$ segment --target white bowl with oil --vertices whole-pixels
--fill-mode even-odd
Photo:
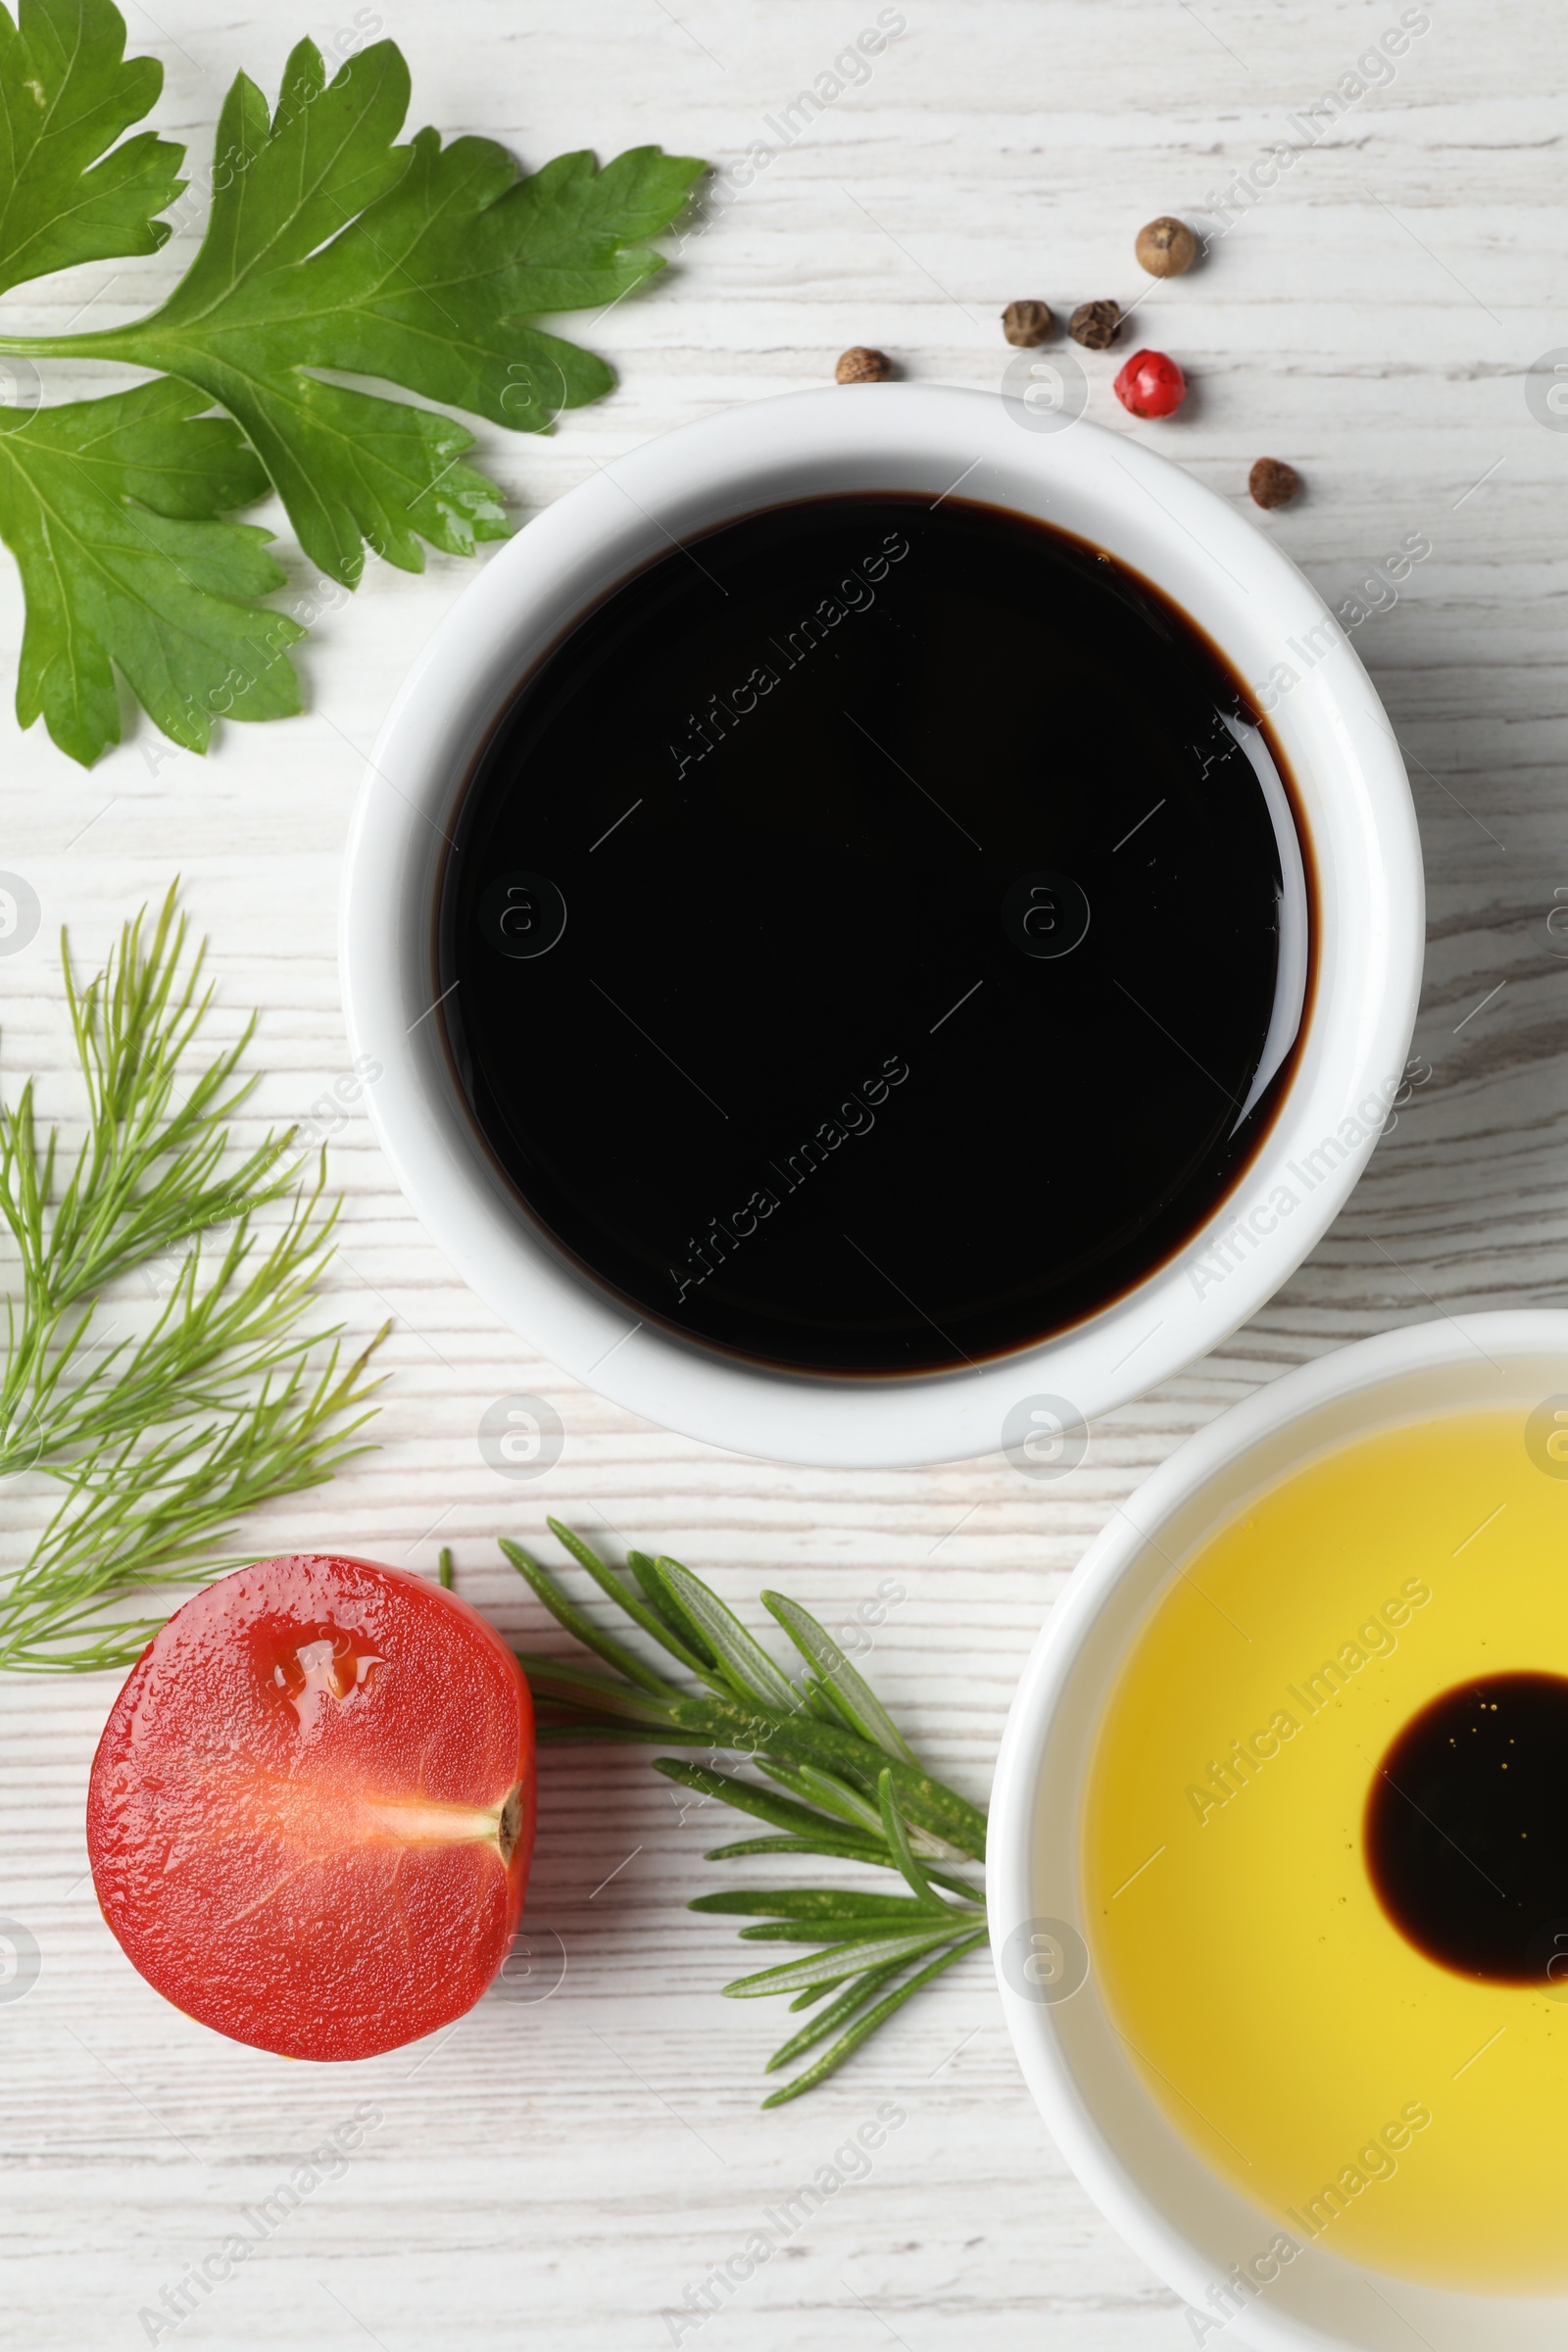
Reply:
[[[1220,1531],[1298,1471],[1377,1432],[1470,1412],[1529,1415],[1568,1401],[1568,1312],[1523,1310],[1427,1322],[1336,1351],[1272,1383],[1193,1437],[1148,1479],[1086,1554],[1028,1664],[1010,1712],[998,1762],[988,1846],[994,1955],[1007,2025],[1031,2090],[1068,2161],[1101,2209],[1188,2304],[1194,2342],[1251,2345],[1261,2352],[1354,2346],[1359,2351],[1556,2352],[1568,2334],[1568,2293],[1520,2278],[1516,2291],[1473,2290],[1360,2263],[1310,2236],[1281,2205],[1248,2198],[1175,2123],[1130,2056],[1096,1965],[1084,1816],[1098,1739],[1124,1666],[1174,1582]],[[1219,2013],[1235,2003],[1220,1971],[1211,1995]],[[1497,1668],[1548,1662],[1508,1652]],[[1289,2007],[1282,2001],[1279,2033],[1290,2034]],[[1343,2064],[1355,2070],[1354,2031]]]

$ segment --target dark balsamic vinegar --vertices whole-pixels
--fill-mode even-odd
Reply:
[[[1568,1981],[1568,1681],[1557,1674],[1523,1670],[1490,1675],[1442,1693],[1406,1725],[1384,1757],[1370,1788],[1364,1834],[1369,1872],[1385,1910],[1410,1943],[1457,1973],[1492,1982],[1535,1984],[1560,1998]]]
[[[1023,1348],[1095,1312],[1155,1270],[1212,1213],[1255,1152],[1283,1087],[1296,1022],[1280,1023],[1284,868],[1301,853],[1258,778],[1261,736],[1230,671],[1199,629],[1138,576],[1063,532],[978,503],[856,495],[812,499],[754,514],[660,558],[607,598],[525,680],[481,756],[463,801],[441,900],[438,985],[451,1058],[473,1117],[523,1208],[562,1253],[635,1310],[696,1342],[803,1373],[870,1375],[950,1369]]]

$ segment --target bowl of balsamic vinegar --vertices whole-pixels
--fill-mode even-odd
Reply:
[[[1087,1421],[1186,1365],[1257,1308],[1322,1235],[1365,1162],[1400,1079],[1420,978],[1420,855],[1403,768],[1369,681],[1314,592],[1254,525],[1136,441],[1084,424],[1050,433],[1010,399],[886,385],[761,402],[657,440],[559,501],[488,564],[416,664],[381,734],[355,818],[345,889],[342,965],[354,1048],[382,1065],[369,1111],[413,1204],[473,1288],[565,1370],[657,1422],[753,1455],[850,1464],[937,1462],[1005,1446],[1021,1470],[1049,1478],[1078,1458]]]

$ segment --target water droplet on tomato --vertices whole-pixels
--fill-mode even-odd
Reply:
[[[324,1701],[341,1703],[362,1687],[372,1667],[385,1662],[375,1653],[358,1649],[350,1636],[338,1628],[324,1628],[289,1651],[273,1665],[272,1680],[293,1708],[302,1732],[314,1729]]]

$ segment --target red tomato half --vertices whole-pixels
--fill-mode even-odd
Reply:
[[[529,1691],[514,1656],[475,1610],[426,1579],[355,1558],[297,1554],[234,1572],[188,1601],[153,1639],[115,1703],[94,1761],[87,1807],[88,1851],[103,1915],[135,1969],[178,2009],[237,2040],[292,2057],[336,2061],[377,2054],[429,2034],[468,2010],[500,1969],[519,1918],[534,1832],[533,1720]]]

